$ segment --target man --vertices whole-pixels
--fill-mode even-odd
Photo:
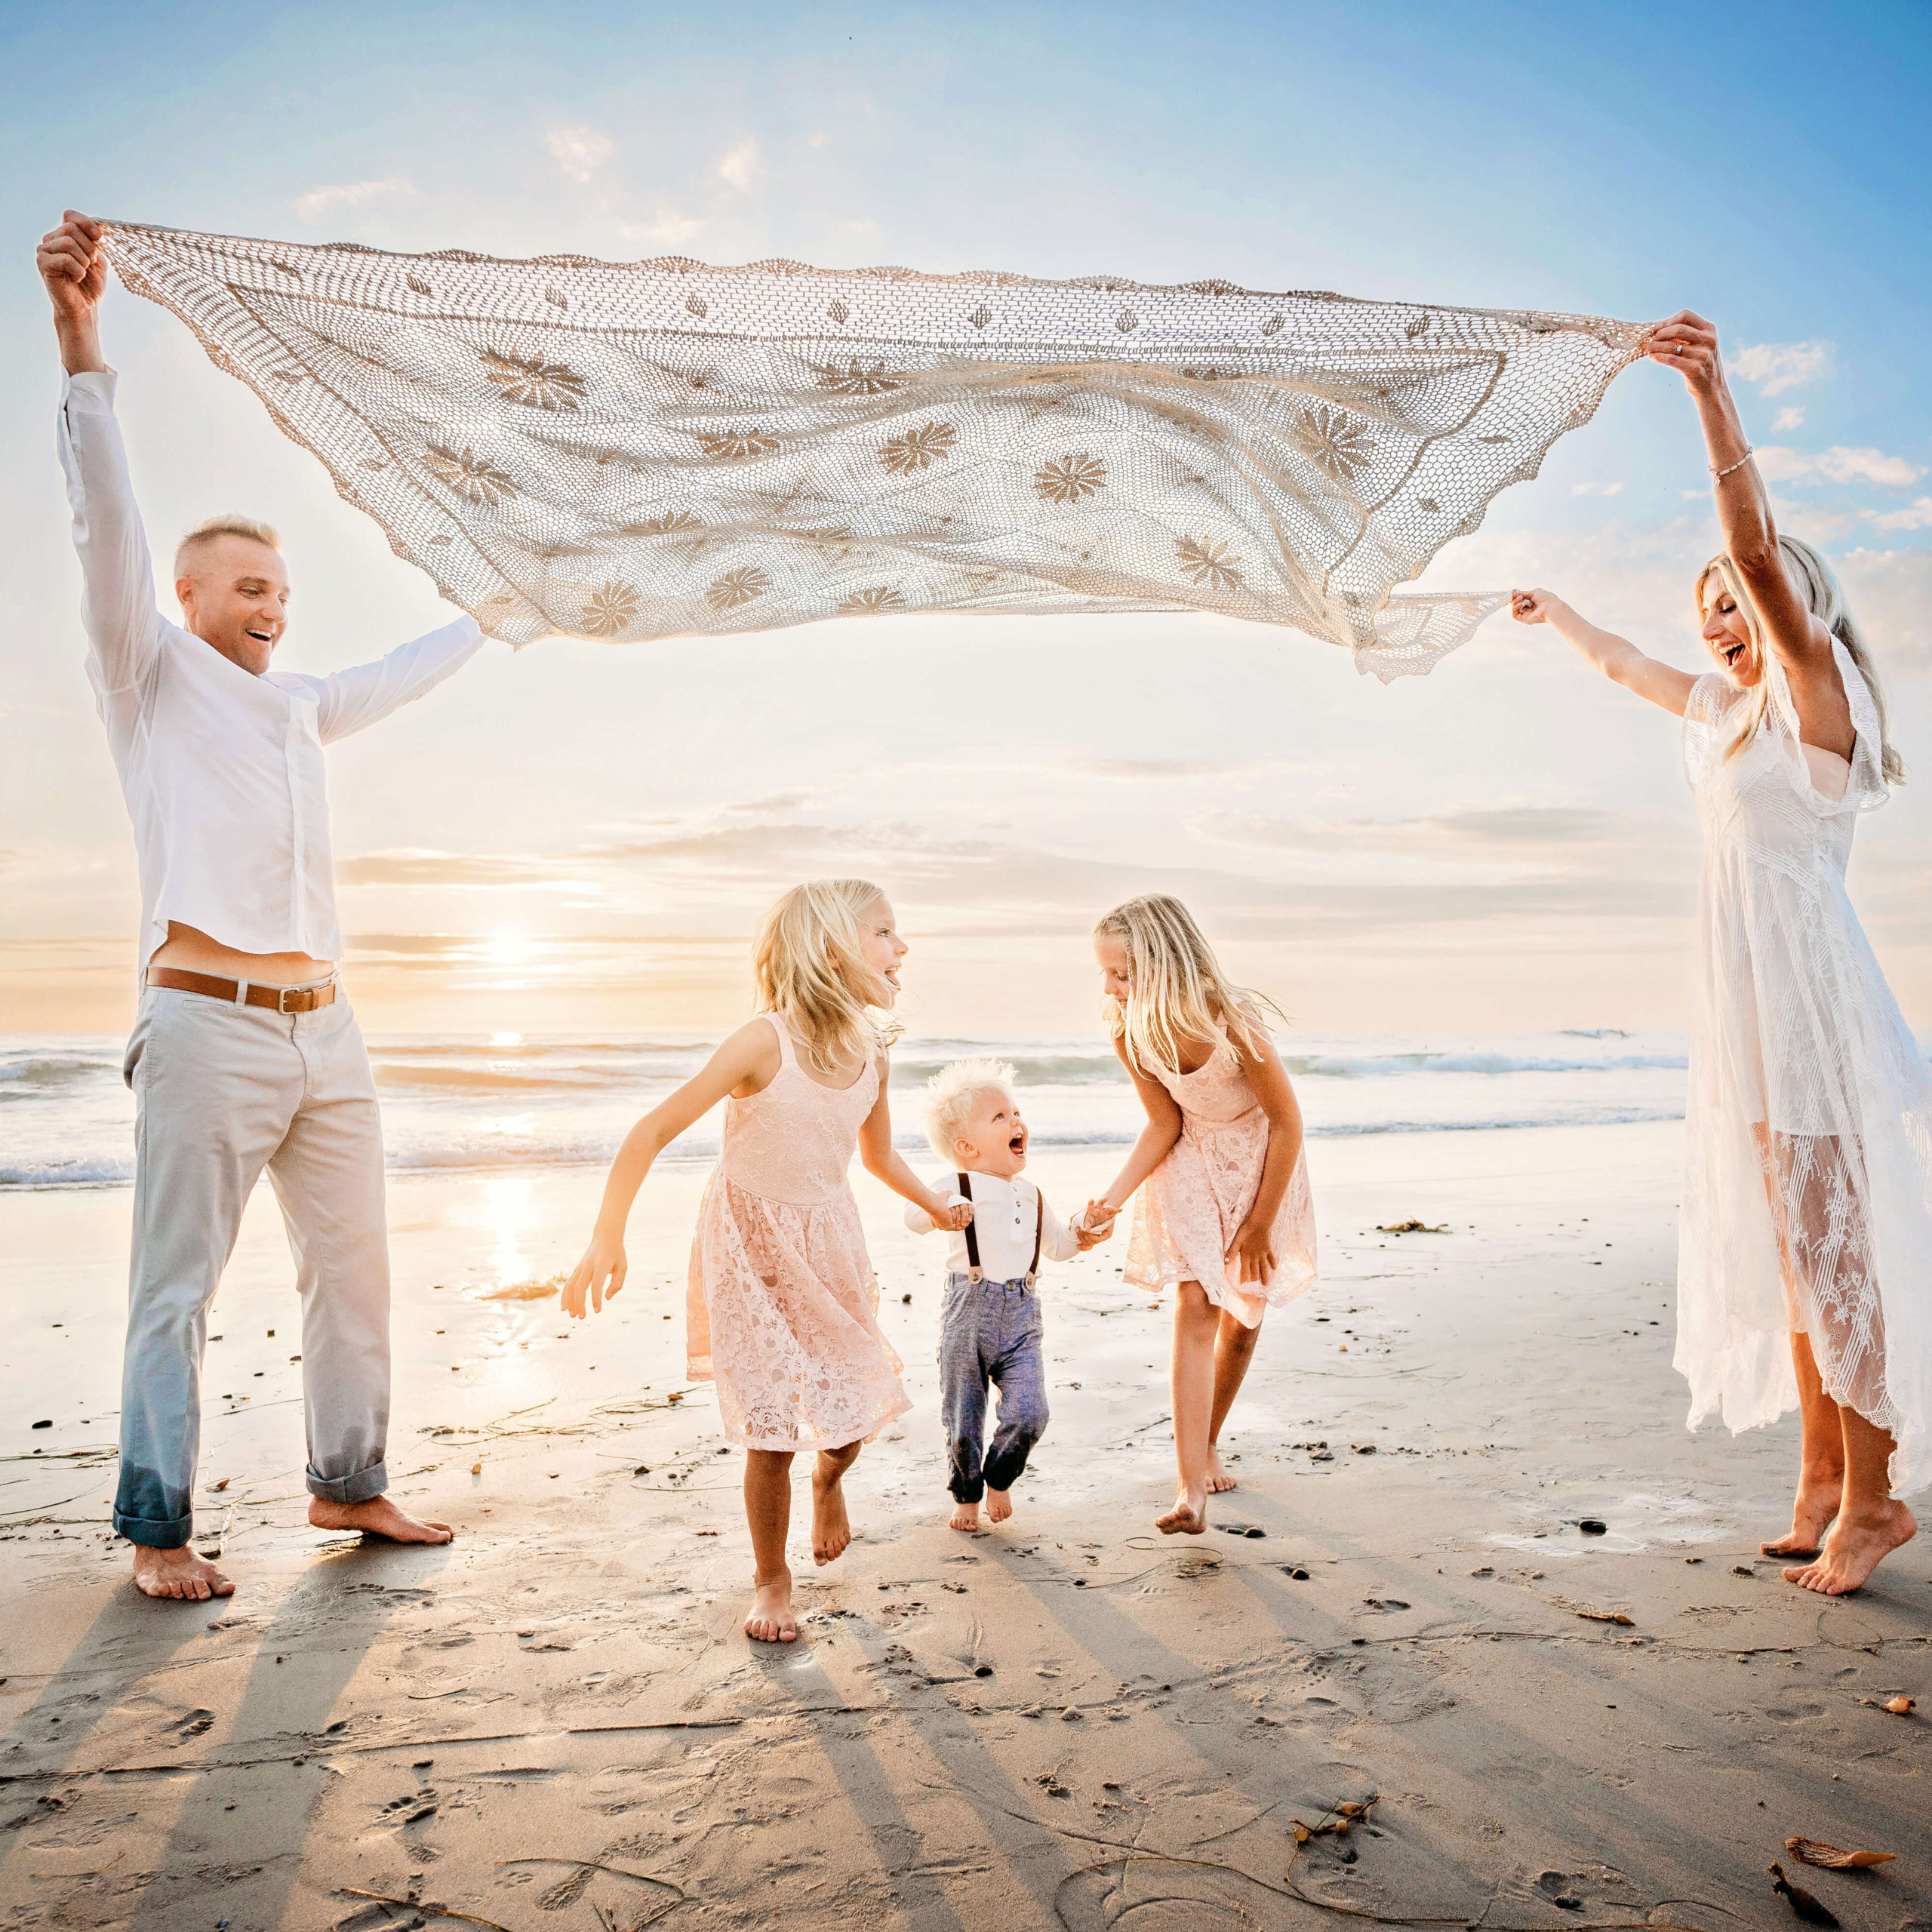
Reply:
[[[183,540],[173,570],[185,628],[168,623],[155,607],[150,561],[112,409],[115,376],[102,359],[97,316],[107,272],[97,223],[70,211],[38,250],[66,371],[58,434],[82,570],[88,670],[137,836],[143,907],[140,1004],[124,1069],[138,1100],[133,1238],[115,1527],[134,1544],[134,1581],[149,1595],[193,1601],[230,1594],[233,1585],[190,1546],[206,1315],[249,1195],[265,1166],[279,1201],[299,1273],[311,1524],[423,1544],[448,1542],[450,1527],[411,1518],[386,1497],[389,1292],[380,1117],[367,1051],[333,968],[339,953],[321,746],[379,719],[451,676],[481,648],[481,632],[468,617],[369,664],[319,678],[269,668],[287,625],[290,583],[274,532],[244,518],[214,518]]]

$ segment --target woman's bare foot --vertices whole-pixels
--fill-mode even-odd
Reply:
[[[1209,1494],[1223,1494],[1238,1488],[1238,1479],[1226,1468],[1220,1456],[1217,1447],[1211,1443],[1208,1454],[1207,1471],[1207,1490]]]
[[[949,1521],[949,1526],[954,1530],[963,1531],[976,1531],[980,1527],[980,1506],[976,1503],[956,1502]]]
[[[851,1534],[842,1485],[843,1466],[834,1464],[829,1476],[826,1472],[831,1459],[821,1454],[814,1468],[812,1484],[814,1500],[813,1552],[815,1563],[823,1566],[841,1555],[851,1541]]]
[[[759,1641],[790,1642],[796,1641],[797,1630],[791,1607],[792,1577],[788,1567],[774,1579],[755,1583],[754,1601],[743,1626],[746,1636]]]
[[[1156,1518],[1156,1527],[1164,1535],[1181,1533],[1198,1535],[1203,1533],[1207,1525],[1205,1490],[1197,1497],[1185,1491],[1178,1495],[1172,1509]]]
[[[1884,1557],[1910,1540],[1918,1528],[1915,1516],[1904,1504],[1891,1500],[1872,1512],[1852,1516],[1841,1512],[1822,1547],[1817,1560],[1807,1566],[1785,1569],[1784,1579],[1806,1589],[1836,1597],[1860,1589]]]
[[[215,1564],[189,1547],[159,1549],[139,1544],[134,1546],[133,1575],[137,1589],[151,1597],[188,1601],[202,1601],[233,1594],[234,1585]]]
[[[1010,1491],[1001,1491],[989,1485],[985,1491],[989,1518],[995,1524],[1007,1521],[1014,1512]]]
[[[454,1534],[450,1524],[415,1518],[403,1512],[385,1495],[363,1502],[345,1504],[314,1497],[311,1500],[307,1516],[312,1526],[328,1530],[355,1531],[399,1543],[437,1546],[451,1542]]]
[[[1784,1537],[1760,1543],[1761,1554],[1774,1556],[1815,1557],[1828,1530],[1839,1510],[1844,1487],[1844,1468],[1841,1463],[1834,1469],[1802,1469],[1793,1506],[1792,1530]]]

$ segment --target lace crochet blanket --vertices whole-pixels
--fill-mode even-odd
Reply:
[[[251,386],[282,431],[322,459],[339,490],[489,632],[519,644],[551,633],[623,640],[758,630],[829,617],[886,612],[1198,611],[1293,627],[1344,646],[1380,678],[1428,670],[1503,601],[1499,594],[1393,594],[1509,484],[1534,476],[1555,438],[1587,420],[1645,331],[1604,318],[1251,293],[1219,281],[1154,288],[1106,276],[1054,282],[1007,274],[817,270],[784,260],[720,269],[676,257],[619,266],[574,256],[500,261],[459,251],[417,256],[240,239],[109,223],[103,244],[125,285],[179,315],[217,364]]]

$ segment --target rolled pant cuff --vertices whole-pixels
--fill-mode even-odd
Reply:
[[[116,1507],[112,1514],[113,1527],[119,1535],[137,1545],[168,1550],[185,1546],[191,1541],[193,1520],[192,1513],[174,1519],[149,1519],[127,1515]]]
[[[312,1467],[306,1472],[306,1485],[310,1494],[319,1499],[346,1504],[358,1503],[371,1500],[386,1491],[389,1481],[386,1462],[379,1462],[346,1478],[328,1478],[320,1476]]]
[[[969,1481],[955,1475],[949,1481],[949,1488],[955,1501],[961,1504],[977,1504],[983,1500],[985,1485],[983,1479],[976,1478]]]

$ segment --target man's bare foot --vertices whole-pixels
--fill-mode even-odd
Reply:
[[[825,1472],[829,1459],[822,1454],[814,1467],[812,1484],[814,1501],[813,1552],[815,1563],[822,1566],[834,1561],[846,1550],[852,1539],[842,1484],[843,1468],[835,1466],[829,1477]]]
[[[1809,1589],[1835,1597],[1859,1590],[1884,1557],[1912,1538],[1918,1526],[1912,1512],[1901,1503],[1890,1500],[1876,1511],[1854,1517],[1841,1513],[1823,1546],[1817,1561],[1804,1567],[1785,1569],[1785,1580]]]
[[[1815,1557],[1826,1532],[1839,1510],[1843,1489],[1844,1470],[1841,1463],[1836,1469],[1801,1470],[1793,1507],[1792,1530],[1782,1538],[1760,1543],[1761,1553],[1770,1556]]]
[[[980,1506],[977,1503],[956,1503],[949,1520],[949,1526],[954,1530],[963,1531],[977,1531],[980,1527]]]
[[[989,1486],[985,1492],[989,1517],[992,1523],[999,1523],[1008,1520],[1014,1513],[1010,1491],[1001,1491]]]
[[[451,1542],[454,1532],[450,1524],[415,1518],[402,1511],[385,1495],[363,1502],[345,1504],[318,1498],[311,1499],[307,1517],[312,1526],[328,1530],[358,1532],[399,1543],[437,1546]]]
[[[1184,1491],[1178,1496],[1172,1509],[1156,1518],[1156,1527],[1164,1535],[1181,1533],[1197,1535],[1203,1533],[1207,1525],[1205,1491],[1198,1498]]]
[[[791,1607],[792,1577],[788,1567],[774,1578],[755,1583],[754,1601],[743,1626],[746,1636],[760,1641],[792,1642],[796,1640],[797,1630]]]
[[[1238,1488],[1238,1479],[1224,1466],[1217,1446],[1210,1444],[1207,1466],[1207,1491],[1211,1494],[1223,1494]]]
[[[160,1549],[139,1544],[134,1546],[133,1575],[137,1589],[151,1597],[188,1601],[202,1601],[233,1594],[234,1585],[216,1565],[189,1547]]]

